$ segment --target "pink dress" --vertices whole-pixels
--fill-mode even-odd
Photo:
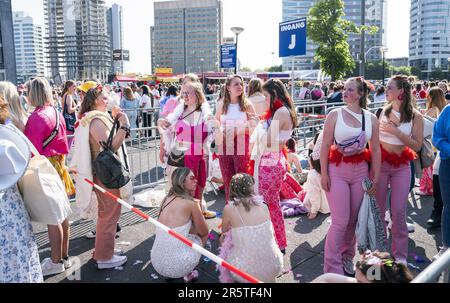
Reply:
[[[201,199],[201,191],[206,187],[207,169],[205,155],[203,145],[208,135],[206,124],[202,122],[195,126],[192,126],[184,120],[179,120],[175,126],[177,141],[191,143],[190,149],[185,152],[185,166],[192,170],[197,180],[197,187],[194,198]]]

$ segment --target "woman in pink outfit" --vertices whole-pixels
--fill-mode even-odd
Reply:
[[[370,176],[375,185],[378,183],[381,159],[379,143],[379,128],[376,116],[365,110],[370,86],[362,77],[349,79],[345,84],[344,93],[344,100],[346,106],[332,111],[328,116],[325,123],[320,157],[321,175],[321,185],[326,194],[331,212],[331,225],[328,231],[325,244],[324,267],[324,273],[330,273],[354,275],[353,259],[355,255],[355,231],[360,207],[363,199],[364,193],[362,182],[365,178]],[[342,144],[351,141],[358,142],[353,150],[343,149]],[[369,194],[374,195],[376,186],[369,190]],[[370,150],[365,147],[369,142]],[[371,162],[371,169],[369,173],[369,162]]]
[[[408,255],[408,231],[406,221],[406,215],[411,176],[410,163],[416,156],[416,152],[419,152],[422,147],[423,142],[424,126],[423,118],[419,111],[414,109],[413,104],[412,87],[406,76],[399,75],[394,77],[388,82],[386,92],[386,99],[389,103],[383,110],[380,116],[380,140],[382,152],[382,161],[380,177],[377,187],[376,201],[380,210],[381,214],[385,213],[387,205],[387,194],[389,186],[391,190],[391,201],[390,205],[392,218],[392,227],[391,231],[392,245],[392,252],[397,262],[406,264]]]
[[[63,117],[53,106],[52,91],[48,81],[44,78],[38,77],[32,81],[28,87],[28,93],[30,104],[36,108],[30,116],[25,127],[24,133],[36,148],[39,153],[47,158],[55,168],[66,187],[66,191],[68,195],[73,195],[75,191],[74,185],[68,173],[65,163],[65,157],[69,151],[66,132],[66,125]],[[51,258],[47,258],[42,261],[42,271],[44,276],[63,272],[67,268],[72,266],[68,256],[68,251],[70,232],[69,222],[67,218],[61,224],[55,225],[48,225],[49,238],[51,249]],[[56,136],[51,137],[53,130],[57,130]],[[59,124],[57,124],[57,114],[59,117]]]
[[[223,134],[223,140],[217,143],[219,150],[219,160],[225,188],[226,200],[228,204],[229,196],[229,189],[231,178],[238,173],[246,173],[248,170],[248,165],[250,160],[249,141],[249,136],[251,132],[251,119],[256,116],[254,107],[245,96],[243,78],[238,75],[233,75],[227,78],[225,86],[225,96],[223,102],[221,100],[217,105],[216,118],[220,123]]]

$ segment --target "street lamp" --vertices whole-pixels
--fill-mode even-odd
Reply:
[[[384,46],[383,45],[380,49],[380,51],[382,54],[382,72],[383,70],[382,75],[382,84],[384,87],[385,83],[385,55],[388,50],[388,48]]]
[[[204,71],[204,58],[200,58],[201,64],[202,79],[203,87],[205,87]]]
[[[364,77],[365,77],[365,65],[367,60],[367,56],[371,50],[376,49],[380,49],[384,47],[382,46],[371,46],[364,54],[364,58],[362,58],[361,63],[361,76]]]
[[[237,74],[238,68],[238,38],[239,34],[241,34],[244,30],[244,28],[240,27],[232,27],[231,30],[236,36],[236,61],[235,70],[235,74]]]

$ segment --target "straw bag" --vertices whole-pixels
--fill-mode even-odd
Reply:
[[[65,189],[65,187],[56,170],[50,162],[45,156],[40,155],[32,143],[27,138],[27,142],[34,156],[31,160],[25,173],[18,183],[20,192],[22,193],[24,203],[32,221],[50,225],[56,225],[62,223],[71,213],[70,204]]]

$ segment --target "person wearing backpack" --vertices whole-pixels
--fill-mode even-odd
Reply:
[[[59,175],[65,186],[67,195],[70,196],[75,193],[74,185],[65,165],[65,158],[69,151],[66,132],[66,125],[63,117],[52,105],[52,91],[47,79],[40,77],[36,77],[30,84],[28,88],[29,102],[36,108],[30,116],[25,127],[24,133],[33,144],[39,153],[47,158],[55,168]],[[70,233],[69,222],[67,218],[60,224],[56,225],[48,225],[49,238],[51,249],[51,258],[44,259],[41,264],[42,268],[42,272],[44,276],[60,273],[71,266],[71,260],[69,259],[68,252]]]
[[[388,103],[384,108],[380,116],[380,139],[382,154],[382,162],[380,178],[376,192],[376,200],[381,213],[384,214],[387,208],[387,200],[389,186],[391,190],[391,202],[392,226],[391,230],[392,246],[392,252],[397,262],[406,264],[408,255],[408,229],[406,219],[406,214],[408,198],[410,191],[411,169],[410,162],[416,158],[423,145],[424,123],[423,118],[419,111],[413,108],[413,102],[412,87],[406,76],[397,75],[390,80],[386,88],[386,99]],[[385,231],[386,233],[386,224],[384,224]]]
[[[370,178],[375,185],[367,192],[373,196],[379,179],[381,157],[379,139],[379,125],[376,116],[366,110],[370,85],[361,77],[351,78],[345,83],[344,94],[345,107],[333,110],[327,117],[324,128],[320,156],[321,178],[321,185],[326,194],[331,212],[331,224],[325,242],[324,273],[346,274],[351,276],[355,274],[353,260],[356,251],[355,232],[359,211],[364,195],[364,190],[361,181],[365,178]],[[371,149],[366,148],[368,142]],[[372,165],[369,171],[369,161]]]
[[[114,248],[117,225],[121,212],[121,205],[108,195],[102,193],[96,189],[95,193],[96,201],[92,199],[93,187],[83,179],[86,178],[92,181],[112,194],[126,201],[130,200],[132,193],[132,181],[120,182],[127,177],[125,176],[117,181],[105,183],[105,169],[101,171],[97,169],[104,161],[104,157],[99,157],[109,151],[117,156],[114,160],[118,160],[123,165],[127,166],[127,155],[124,146],[125,139],[130,136],[130,123],[126,114],[115,107],[112,111],[112,117],[107,113],[108,98],[102,87],[98,86],[88,91],[81,106],[80,113],[80,120],[76,127],[75,133],[76,143],[74,147],[71,168],[76,174],[76,202],[82,219],[97,219],[95,238],[95,248],[93,256],[97,263],[98,269],[107,269],[123,265],[127,261],[127,257],[116,255]],[[112,130],[117,125],[119,129]],[[103,144],[108,141],[107,146]]]

